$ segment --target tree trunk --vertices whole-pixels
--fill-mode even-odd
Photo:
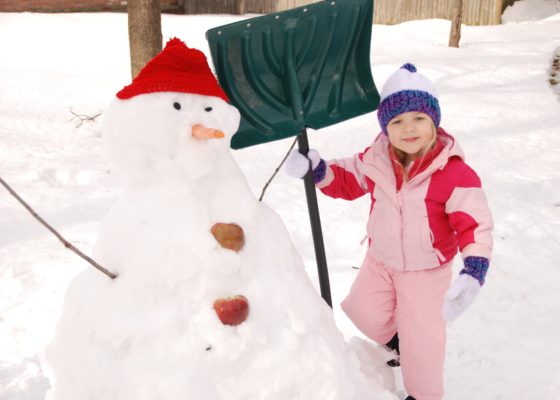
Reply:
[[[129,40],[131,64],[131,75],[133,80],[147,62],[159,53],[162,49],[161,14],[160,0],[128,0],[128,22]]]
[[[463,4],[463,0],[455,0],[454,6],[453,8],[451,21],[452,21],[450,34],[449,41],[449,47],[454,47],[458,48],[461,35],[462,14]]]

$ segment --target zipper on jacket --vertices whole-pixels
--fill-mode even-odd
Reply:
[[[403,203],[401,193],[403,186],[402,188],[402,185],[400,190],[396,190],[397,202],[399,210],[400,216],[400,235],[401,243],[400,241],[403,270],[404,272],[406,269],[406,264],[404,248],[404,244],[403,223]],[[403,184],[404,186],[404,181]]]

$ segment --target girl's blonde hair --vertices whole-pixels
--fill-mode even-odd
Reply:
[[[409,172],[407,168],[411,161],[412,161],[408,154],[398,149],[391,144],[392,149],[399,159],[398,168],[400,168],[401,173],[403,178],[403,182],[407,182],[409,179]],[[418,159],[422,159],[423,156],[434,147],[437,141],[437,129],[432,120],[432,137],[431,139],[424,148],[422,148],[418,154]],[[416,170],[420,168],[422,164],[422,161],[419,165],[413,166]]]

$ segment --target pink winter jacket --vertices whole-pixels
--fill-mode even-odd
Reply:
[[[371,147],[353,157],[329,161],[325,177],[316,185],[322,192],[331,197],[352,200],[369,193],[371,197],[371,206],[367,229],[369,244],[368,252],[373,258],[398,271],[410,271],[434,268],[450,262],[460,248],[463,257],[476,256],[490,259],[493,245],[492,235],[493,223],[490,210],[478,176],[464,161],[464,155],[455,139],[439,127],[438,134],[444,147],[427,168],[403,184],[400,190],[396,189],[396,179],[389,152],[389,141],[386,135],[380,134]]]

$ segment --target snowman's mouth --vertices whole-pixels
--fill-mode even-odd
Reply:
[[[225,134],[221,131],[213,128],[209,128],[201,124],[195,124],[192,128],[192,136],[197,139],[201,140],[212,139],[224,138]]]

